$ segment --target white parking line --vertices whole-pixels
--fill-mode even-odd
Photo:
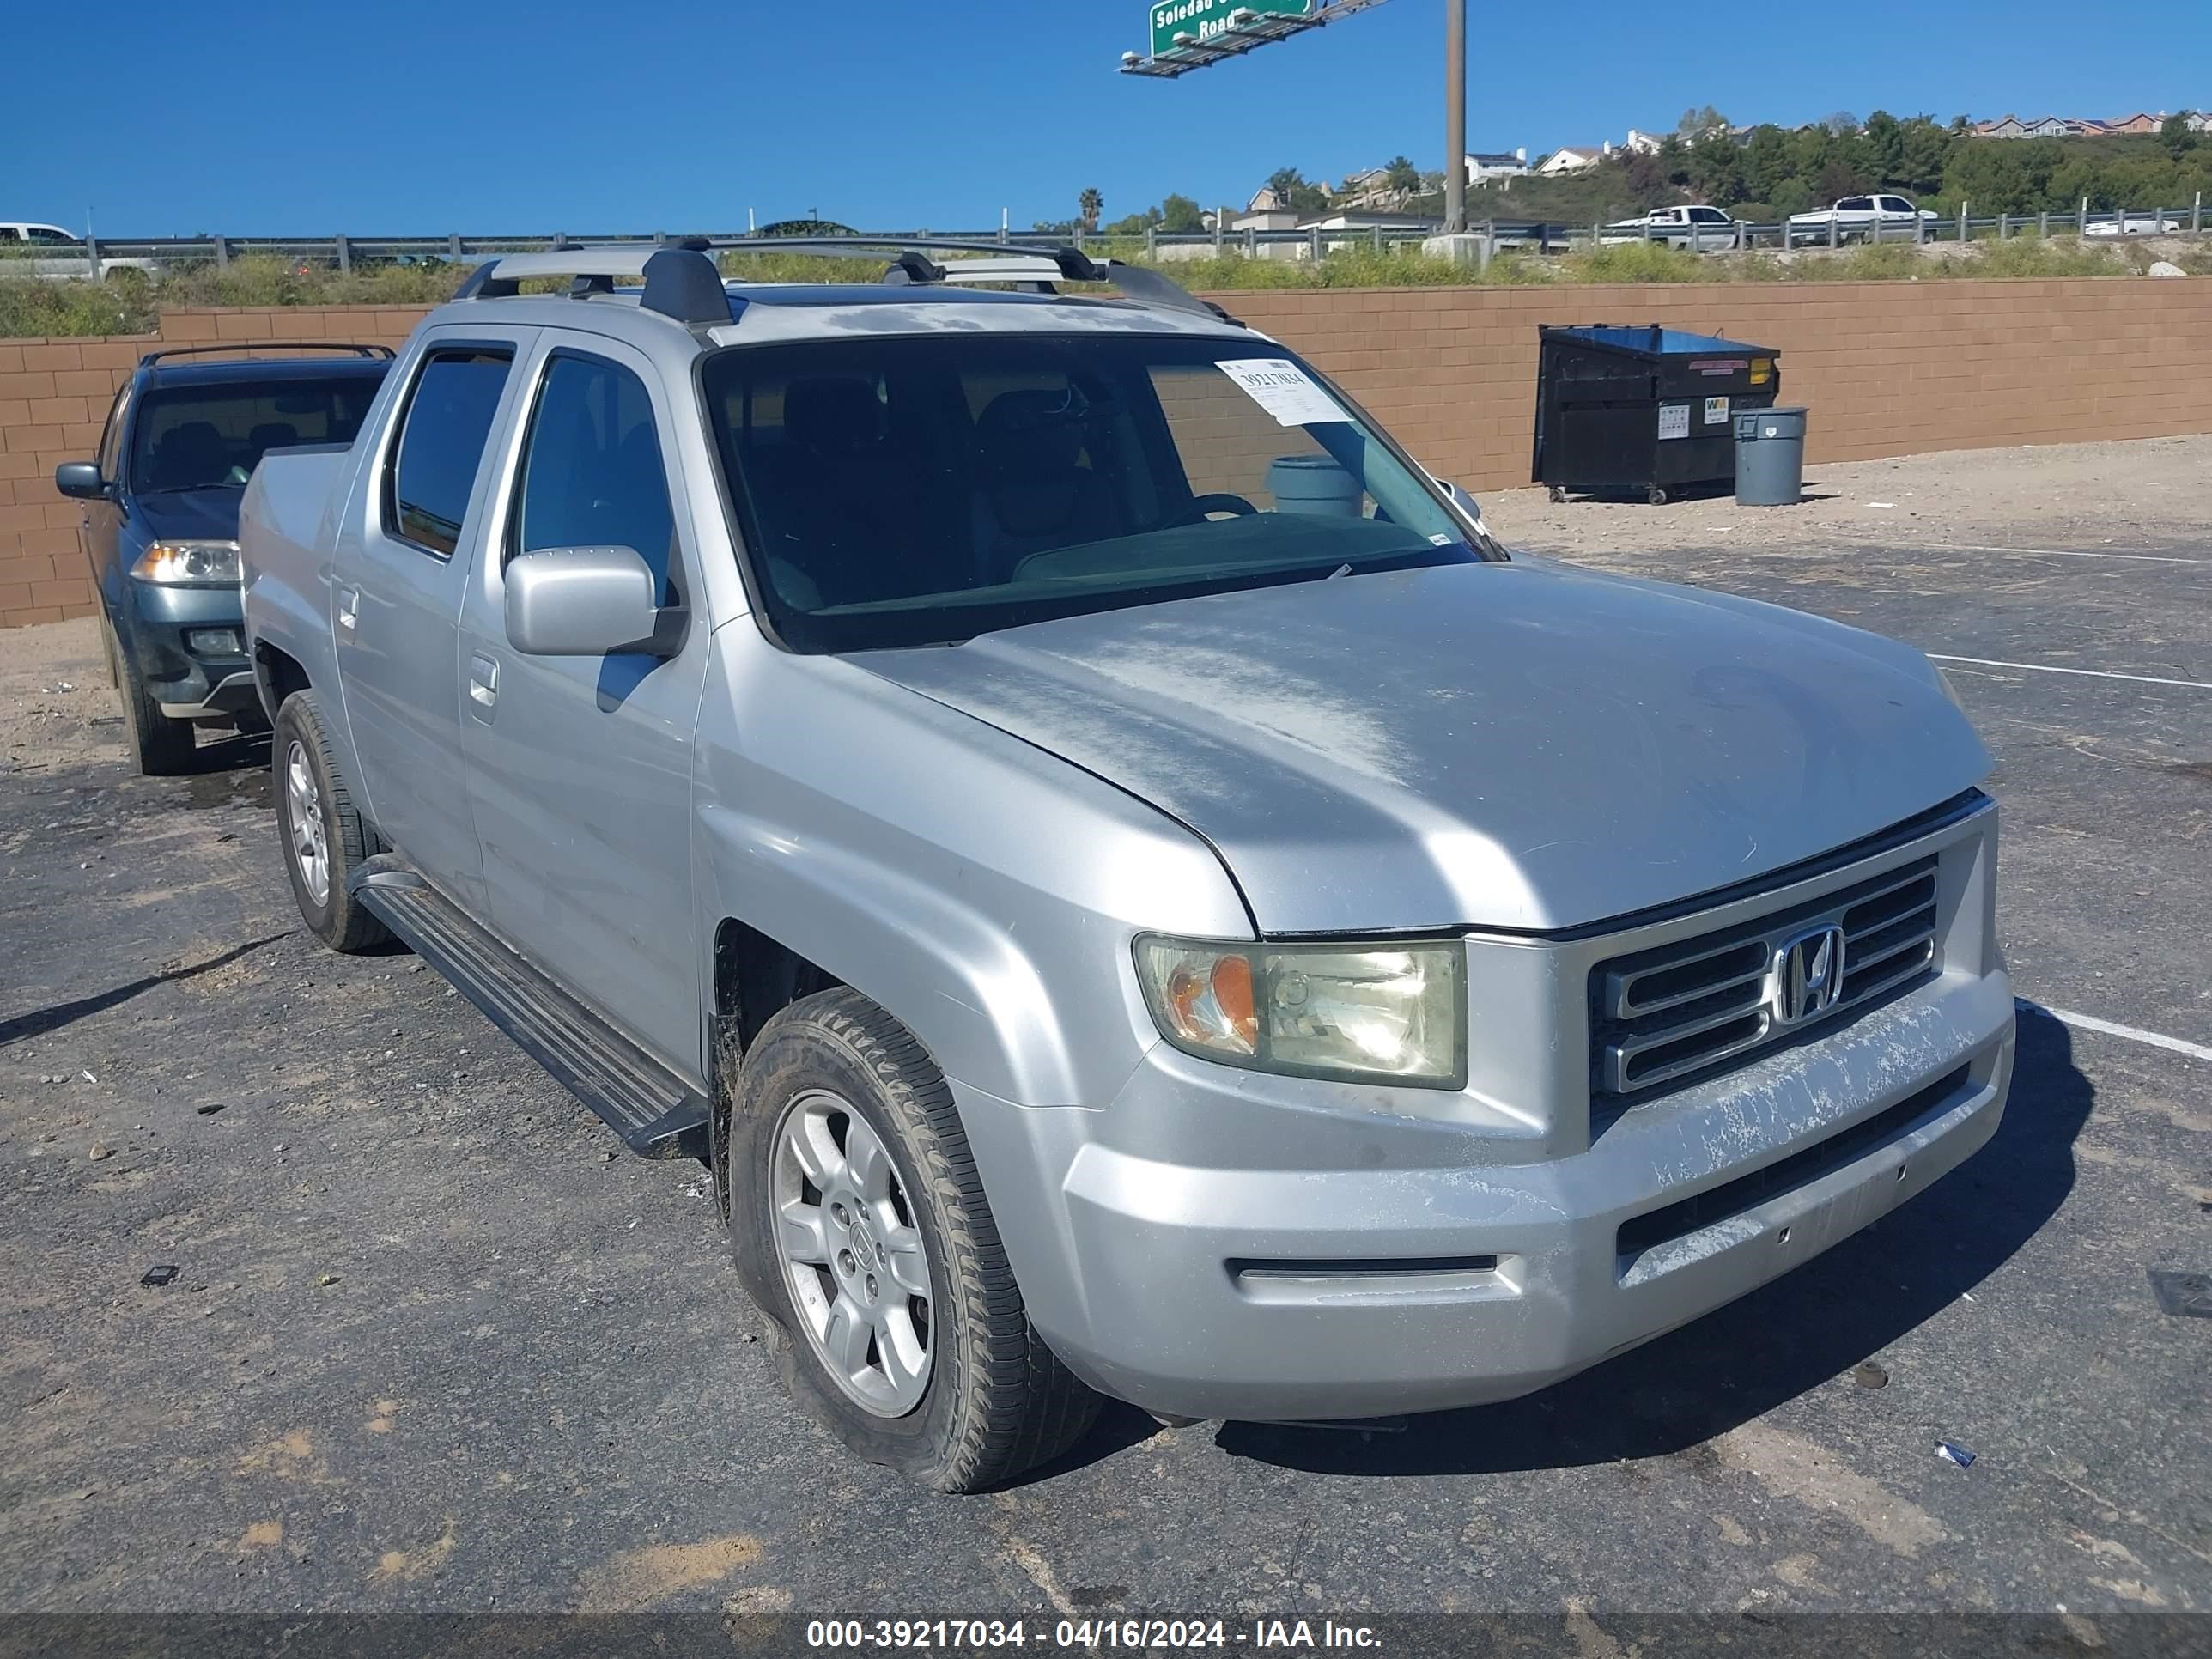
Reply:
[[[1868,542],[1861,544],[1888,551],[1935,551],[1954,550],[1987,552],[2041,557],[2094,558],[2176,564],[2212,566],[2212,560],[2166,556],[2152,556],[2088,550],[2023,548],[1981,544],[1929,543],[1902,549],[1888,542]]]
[[[2018,1006],[2027,1011],[2040,1013],[2071,1027],[2120,1037],[2203,1060],[2212,1061],[2212,1048],[2067,1010],[2051,1008],[2020,998]]]
[[[2130,674],[2109,671],[2096,671],[2047,665],[2037,665],[1934,653],[1926,653],[1934,660],[2021,671],[2094,678],[2184,688],[2212,690],[2212,683]]]

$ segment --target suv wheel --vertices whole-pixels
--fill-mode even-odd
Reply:
[[[285,699],[272,728],[271,760],[277,819],[287,869],[301,915],[317,938],[340,952],[356,953],[385,943],[391,936],[381,922],[355,902],[345,888],[347,878],[356,866],[378,850],[376,836],[356,810],[336,765],[313,693],[301,690]]]
[[[110,672],[120,696],[131,761],[143,775],[172,776],[188,771],[193,763],[196,743],[191,723],[167,716],[149,692],[137,666],[118,637],[112,622],[103,618]]]
[[[728,1136],[733,1248],[740,1271],[774,1326],[786,1382],[796,1399],[855,1453],[946,1492],[972,1492],[1005,1480],[1069,1449],[1090,1429],[1101,1401],[1060,1363],[1027,1320],[948,1087],[916,1040],[884,1011],[848,988],[803,998],[768,1022],[739,1068]]]

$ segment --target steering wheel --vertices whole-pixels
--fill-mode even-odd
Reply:
[[[1254,515],[1259,511],[1252,503],[1239,495],[1227,493],[1209,493],[1195,496],[1181,515],[1171,522],[1176,526],[1204,521],[1214,514],[1225,514],[1239,517]]]

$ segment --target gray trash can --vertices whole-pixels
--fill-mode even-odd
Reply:
[[[1799,504],[1802,496],[1802,466],[1808,411],[1802,408],[1778,408],[1739,414],[1735,418],[1736,501],[1741,505],[1774,506]]]

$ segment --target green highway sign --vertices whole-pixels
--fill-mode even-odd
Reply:
[[[1309,0],[1158,0],[1149,8],[1152,52],[1155,58],[1175,52],[1182,45],[1208,43],[1229,33],[1247,20],[1241,15],[1304,16],[1309,10]]]

